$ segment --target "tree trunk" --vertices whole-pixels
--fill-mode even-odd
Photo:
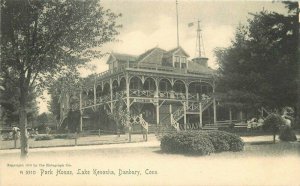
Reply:
[[[275,145],[276,139],[276,134],[274,132],[273,137],[273,142]]]
[[[131,142],[131,133],[132,129],[130,125],[129,127],[129,142]]]
[[[21,80],[20,93],[20,102],[19,117],[20,131],[21,137],[20,135],[21,153],[21,158],[25,159],[27,157],[28,153],[29,146],[28,145],[28,136],[26,126],[27,128],[27,119],[26,104],[27,92],[27,88],[24,87],[24,81]],[[22,84],[23,82],[23,86]]]
[[[120,137],[120,130],[119,121],[118,120],[116,121],[117,125],[117,136]]]

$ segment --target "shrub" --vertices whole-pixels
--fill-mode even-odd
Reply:
[[[186,153],[193,154],[206,155],[211,153],[215,151],[213,145],[209,139],[209,138],[203,135],[192,132],[178,132],[180,133],[169,134],[162,137],[161,143],[161,147],[162,151],[166,152],[175,153]]]
[[[228,141],[230,148],[229,150],[234,152],[241,151],[244,149],[244,143],[242,139],[237,135],[231,133],[227,133],[228,137]]]
[[[295,134],[290,127],[285,126],[283,127],[282,128],[280,132],[279,139],[282,141],[297,141],[297,138]]]
[[[51,140],[55,138],[51,135],[38,135],[35,137],[35,141],[49,140]]]
[[[234,152],[238,151],[242,151],[244,146],[244,143],[240,137],[234,134],[228,132],[222,131],[208,131],[207,134],[210,138],[210,139],[214,146],[216,152],[230,151],[234,151]]]
[[[52,136],[56,139],[75,139],[76,138],[75,134],[56,134]]]
[[[243,150],[244,143],[240,137],[236,135],[227,132],[221,131],[196,131],[198,132],[191,131],[186,132],[182,132],[171,134],[166,135],[162,137],[161,143],[161,147],[162,151],[174,153],[189,153],[203,155],[209,154],[214,152],[233,151],[239,151]]]
[[[14,134],[13,132],[5,132],[7,133],[3,133],[2,136],[2,140],[7,141],[14,140],[15,139],[19,139],[20,135],[19,133]]]
[[[211,141],[213,145],[216,152],[228,151],[230,148],[230,146],[227,139],[228,138],[225,134],[225,132],[217,131],[208,131],[207,134]]]

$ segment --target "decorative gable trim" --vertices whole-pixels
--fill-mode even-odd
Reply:
[[[151,52],[139,61],[137,62],[142,62],[147,58],[150,56],[151,56],[151,55],[154,51],[158,49],[159,48],[153,48]]]
[[[184,50],[180,47],[179,47],[171,54],[174,55],[175,55],[180,51],[184,53],[185,57],[190,57],[185,50]]]
[[[106,64],[110,64],[113,59],[114,61],[117,60],[115,56],[114,57],[113,53],[111,53],[106,63]]]

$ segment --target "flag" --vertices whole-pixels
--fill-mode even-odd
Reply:
[[[191,27],[195,24],[192,22],[188,24],[188,27]]]

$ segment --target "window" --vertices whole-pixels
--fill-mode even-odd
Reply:
[[[182,63],[181,66],[182,69],[186,69],[186,63]]]
[[[185,57],[181,57],[181,63],[186,63],[186,58]]]
[[[175,64],[175,68],[180,68],[180,63],[179,62],[175,62],[174,66]]]

